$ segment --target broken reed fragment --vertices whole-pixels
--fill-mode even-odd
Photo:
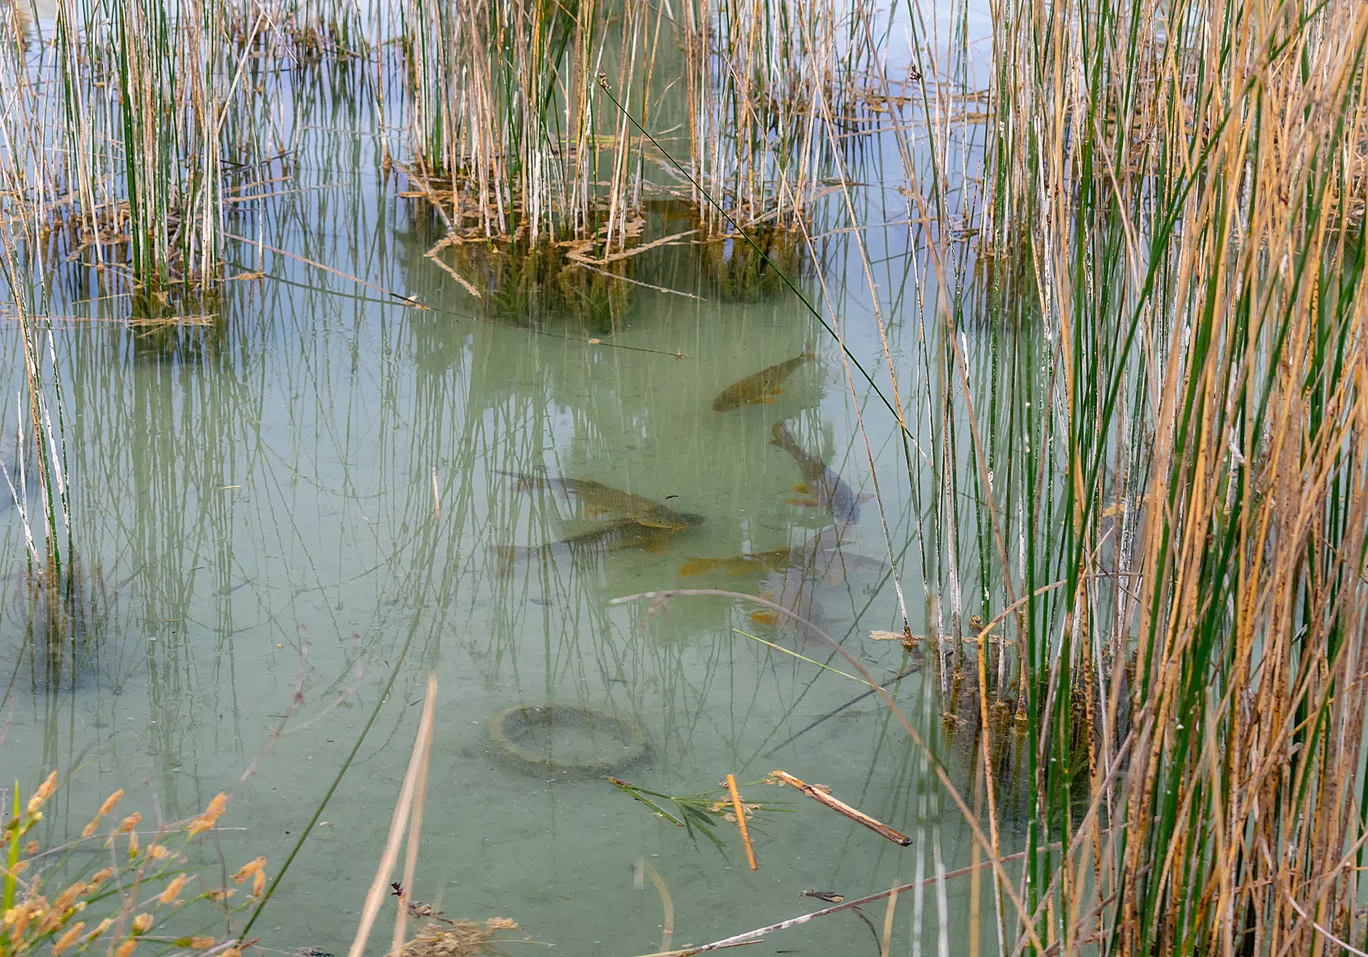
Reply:
[[[909,846],[912,842],[911,838],[899,831],[880,822],[834,797],[823,786],[809,784],[781,770],[776,770],[771,773],[771,777],[781,783],[790,785],[814,800],[872,830],[889,840],[902,846]]]
[[[758,865],[751,840],[749,836],[745,815],[745,810],[733,774],[728,772],[725,782],[729,792],[740,832],[747,856],[749,866],[752,871],[758,871]]]

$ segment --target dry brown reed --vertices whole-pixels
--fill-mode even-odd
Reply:
[[[994,126],[984,249],[1009,293],[1000,328],[1011,366],[1016,426],[968,450],[983,502],[979,549],[1010,606],[1013,592],[1030,598],[1002,620],[1014,655],[978,653],[978,702],[1002,705],[1019,715],[1019,730],[981,716],[988,813],[995,834],[1000,810],[989,746],[1022,734],[1032,807],[1027,850],[1063,843],[1060,853],[1033,853],[1012,889],[995,876],[998,935],[1009,950],[1032,920],[1056,953],[1317,953],[1367,933],[1360,910],[1364,801],[1363,565],[1368,534],[1368,477],[1359,454],[1368,419],[1361,184],[1368,119],[1363,80],[1368,8],[1356,3],[1108,2],[1083,8],[1025,2],[1007,4],[995,32]],[[947,404],[986,426],[992,395],[969,379],[957,339],[958,315],[942,309],[949,371],[938,385]],[[1004,901],[1013,891],[1030,905],[1025,913]]]
[[[536,3],[497,6],[414,0],[402,12],[410,104],[411,194],[434,203],[446,229],[445,246],[472,239],[507,238],[524,252],[548,241],[568,243],[572,255],[600,257],[639,243],[645,229],[644,204],[651,196],[688,195],[697,221],[715,236],[731,235],[737,225],[766,237],[787,233],[817,194],[830,143],[813,119],[817,92],[846,104],[864,59],[842,55],[841,12],[830,0],[734,3],[688,2],[677,13],[639,0],[613,6],[591,3],[569,7]],[[731,272],[762,271],[766,265],[741,255]]]

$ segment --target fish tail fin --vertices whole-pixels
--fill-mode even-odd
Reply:
[[[803,352],[800,356],[807,361],[814,361],[817,357],[811,342],[805,344]]]
[[[717,567],[719,563],[714,559],[704,559],[697,558],[687,560],[680,568],[677,574],[681,577],[692,577],[707,573]]]

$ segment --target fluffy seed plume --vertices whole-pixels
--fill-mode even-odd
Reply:
[[[27,814],[31,816],[37,814],[40,808],[56,789],[57,781],[57,772],[53,770],[30,799],[27,806]]]
[[[221,791],[211,801],[206,810],[187,827],[189,836],[193,836],[205,830],[212,828],[227,806],[227,795]]]
[[[92,819],[85,827],[82,832],[82,838],[87,838],[94,834],[97,829],[102,818],[112,811],[124,794],[124,790],[119,788],[107,797]]]
[[[77,922],[65,932],[54,942],[52,952],[54,955],[59,954],[73,944],[80,935],[85,925],[84,922]]]
[[[263,869],[267,860],[265,856],[261,856],[244,865],[232,875],[232,880],[236,883],[240,884]]]
[[[93,940],[99,936],[113,924],[113,918],[105,918],[92,930],[87,939],[88,942]]]
[[[176,899],[176,895],[182,890],[188,879],[187,874],[183,873],[173,879],[167,886],[159,896],[158,901],[163,904],[170,904]]]

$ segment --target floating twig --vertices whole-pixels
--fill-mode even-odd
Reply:
[[[758,865],[749,835],[745,817],[745,810],[738,791],[733,773],[728,773],[726,777],[726,785],[729,791],[740,834],[742,838],[751,871],[758,871]]]
[[[912,842],[911,838],[837,799],[821,786],[809,784],[781,770],[775,770],[770,776],[797,789],[809,797],[872,830],[889,840],[902,846],[909,846]]]
[[[576,258],[572,260],[578,267],[610,278],[646,288],[663,293],[697,300],[703,302],[708,301],[703,297],[683,291],[649,283],[607,271],[592,265],[590,261]]]

